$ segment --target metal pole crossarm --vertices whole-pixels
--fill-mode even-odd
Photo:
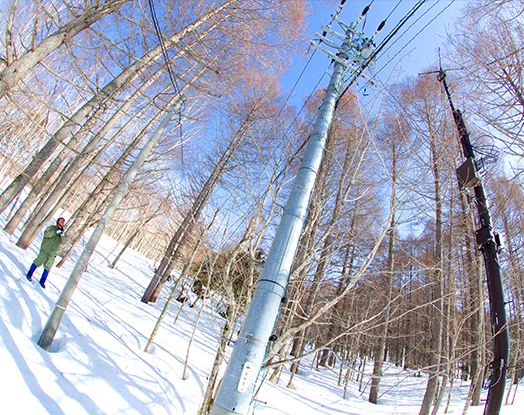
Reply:
[[[322,35],[317,32],[316,31],[315,36],[316,36],[323,41],[322,42],[326,43],[332,47],[338,50],[339,46],[334,42]],[[311,40],[309,44],[313,44],[315,42]]]
[[[321,25],[320,27],[326,32],[331,34],[331,35],[335,37],[343,42],[344,42],[345,36],[341,34]]]
[[[334,48],[338,51],[339,50],[339,46],[327,38],[322,35],[318,34],[320,33],[315,33],[315,36],[318,36],[322,41],[323,42]],[[348,51],[345,51],[345,55],[352,60],[357,62],[365,60],[363,57],[360,57]],[[321,47],[320,44],[319,44],[312,40],[311,39],[310,44],[321,51],[331,56],[333,56],[333,54],[329,53],[326,49]],[[341,59],[340,63],[346,64]]]
[[[340,96],[345,65],[337,59],[334,69],[310,137],[279,225],[255,290],[252,300],[236,342],[224,376],[221,380],[217,396],[211,409],[210,415],[247,414],[253,401],[258,376],[266,357],[266,353],[287,287],[291,268],[307,214],[310,199],[323,156],[329,129],[330,129],[337,102]],[[354,34],[348,30],[339,54],[340,59],[344,61]]]
[[[363,37],[363,32],[357,31],[352,27],[341,20],[340,20],[336,14],[335,16],[334,14],[333,19],[342,26],[348,31],[350,31],[355,35],[359,37]]]
[[[314,42],[312,40],[310,43],[312,46],[326,54],[334,60],[341,64],[354,73],[358,73],[359,69],[349,64],[346,60],[342,60],[341,58]],[[368,82],[373,85],[375,84],[374,80],[366,75],[360,72],[360,76]],[[358,58],[348,52],[344,53],[349,56],[354,60],[357,60]]]

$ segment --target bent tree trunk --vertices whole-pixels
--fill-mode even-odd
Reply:
[[[191,208],[186,214],[181,224],[178,228],[170,242],[160,263],[141,300],[143,303],[155,302],[176,263],[180,250],[184,246],[196,223],[203,209],[207,203],[213,191],[221,177],[231,158],[237,149],[240,143],[255,120],[254,113],[257,108],[253,108],[231,141],[196,198]]]
[[[164,203],[168,198],[166,197],[159,205],[155,212],[146,219],[143,223],[139,223],[138,227],[128,239],[119,253],[114,260],[109,266],[109,268],[114,269],[118,261],[126,250],[131,244],[142,229],[144,229],[149,222],[157,216],[157,213],[161,208]]]
[[[150,349],[162,322],[167,312],[178,289],[179,289],[186,278],[186,274],[193,264],[194,258],[201,244],[203,237],[203,235],[196,243],[190,258],[187,264],[186,264],[177,280],[173,286],[170,294],[165,304],[161,313],[158,318],[156,323],[145,347],[144,352],[148,353]],[[183,306],[183,302],[180,306],[182,308]]]
[[[149,352],[151,346],[163,320],[167,312],[177,290],[181,287],[185,280],[187,274],[191,268],[195,257],[207,233],[212,227],[219,211],[217,210],[211,222],[203,233],[199,237],[194,247],[189,259],[177,280],[173,286],[170,294],[158,319],[143,352]],[[183,304],[182,302],[179,312],[182,310]],[[207,285],[209,288],[209,280]]]
[[[52,53],[66,43],[77,34],[90,26],[105,16],[118,9],[131,0],[110,0],[102,3],[99,1],[89,7],[80,15],[58,29],[33,48],[29,50],[17,59],[13,60],[8,52],[8,64],[0,73],[0,98],[2,97],[37,65]],[[7,51],[11,50],[11,42],[8,43]]]

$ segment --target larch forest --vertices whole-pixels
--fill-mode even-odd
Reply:
[[[137,302],[154,303],[172,286],[165,310],[183,287],[191,287],[197,301],[211,294],[220,297],[223,322],[198,415],[211,412],[229,340],[236,336],[235,328],[247,313],[322,102],[327,80],[301,79],[308,91],[304,96],[282,81],[297,56],[309,65],[311,31],[341,31],[336,19],[322,23],[313,19],[318,8],[330,10],[350,24],[362,14],[348,1],[286,0],[2,0],[0,26],[0,210],[6,217],[4,232],[10,235],[21,229],[16,246],[25,251],[57,214],[66,216],[68,240],[59,253],[55,267],[74,260],[86,234],[100,221],[139,153],[169,111],[173,117],[131,184],[104,232],[125,246],[109,266],[114,269],[125,249],[134,249],[156,264],[146,291],[136,293]],[[270,382],[279,382],[283,372],[289,373],[288,388],[308,357],[316,367],[340,370],[339,384],[362,381],[365,366],[370,379],[364,399],[377,404],[385,361],[415,376],[428,375],[426,398],[420,402],[420,415],[446,406],[445,390],[460,380],[470,383],[464,407],[481,405],[481,388],[490,381],[493,340],[485,265],[474,235],[479,227],[472,191],[458,186],[456,170],[463,162],[462,147],[447,97],[436,75],[440,68],[446,69],[453,103],[462,110],[478,158],[477,169],[490,203],[493,227],[504,243],[498,258],[504,289],[510,348],[504,404],[524,376],[524,180],[522,173],[524,149],[524,2],[520,0],[464,0],[459,13],[442,36],[440,50],[434,54],[434,66],[415,68],[421,76],[399,72],[363,72],[375,81],[363,91],[363,79],[355,83],[349,70],[335,110],[289,275],[286,291],[263,362]],[[369,44],[376,52],[365,65],[375,70],[389,59],[380,45],[397,22],[389,22]],[[397,2],[368,1],[369,10],[392,9]],[[146,354],[165,315],[163,311],[146,348]]]

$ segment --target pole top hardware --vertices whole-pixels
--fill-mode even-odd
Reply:
[[[339,63],[352,72],[359,75],[372,85],[375,83],[373,79],[363,73],[361,67],[365,66],[369,58],[372,56],[375,45],[371,39],[364,37],[363,33],[355,30],[355,22],[349,25],[340,20],[335,14],[332,19],[337,22],[347,33],[344,35],[322,25],[319,27],[323,30],[323,34],[315,33],[315,36],[320,40],[319,44],[311,39],[310,44],[314,47],[330,57],[333,60]],[[342,42],[341,46],[326,37],[327,33]],[[335,49],[335,53],[330,51],[321,45],[322,42]]]

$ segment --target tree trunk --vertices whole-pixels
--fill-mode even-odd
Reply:
[[[18,175],[0,196],[0,212],[3,212],[6,208],[38,172],[44,163],[72,131],[94,110],[98,107],[117,90],[123,88],[128,85],[142,73],[162,54],[162,46],[159,45],[137,60],[106,85],[68,119],[48,141],[37,154],[21,174]],[[233,3],[238,0],[228,0],[170,37],[169,41],[175,43],[179,41],[187,35],[192,32]]]
[[[63,259],[56,265],[60,268],[69,256],[87,228],[93,224],[98,211],[100,213],[104,205],[109,202],[110,198],[118,188],[118,182],[114,185],[109,195],[105,198],[105,202],[98,206],[95,210],[83,224],[82,223],[90,208],[98,200],[104,189],[108,187],[111,179],[118,171],[127,158],[140,142],[142,139],[158,121],[164,112],[159,110],[155,115],[129,145],[110,168],[104,177],[88,197],[76,211],[73,216],[75,218],[69,226],[67,231],[70,237],[68,244],[63,247],[59,254]],[[178,99],[176,94],[166,105],[168,109]]]
[[[419,415],[428,415],[432,404],[434,400],[439,378],[442,326],[442,265],[443,253],[442,230],[442,203],[439,158],[434,138],[431,142],[432,168],[433,172],[435,189],[435,204],[436,208],[435,215],[435,258],[434,285],[432,291],[432,299],[434,302],[432,309],[432,322],[431,351],[429,361],[430,367],[428,371],[429,377],[424,397],[419,413]]]
[[[139,228],[134,232],[128,240],[127,240],[122,249],[113,261],[109,266],[109,268],[114,269],[116,265],[116,264],[126,250],[131,244],[135,238],[139,233],[141,229]]]
[[[86,161],[100,141],[106,137],[116,124],[127,112],[127,111],[146,90],[160,75],[164,71],[158,70],[145,82],[136,90],[112,116],[109,120],[89,141],[79,154],[69,165],[66,171],[60,178],[54,189],[44,202],[39,211],[34,214],[31,220],[17,242],[17,246],[26,249],[31,243],[46,223],[41,221],[77,172],[81,165]],[[104,146],[105,149],[115,140],[118,135],[114,135]],[[94,163],[97,158],[92,158],[90,164]],[[144,111],[148,106],[146,105],[139,113]],[[132,123],[131,118],[126,125]],[[98,151],[98,157],[102,154]]]
[[[395,266],[394,262],[395,234],[396,187],[397,175],[397,154],[395,145],[393,142],[391,155],[392,159],[391,175],[392,179],[392,186],[390,202],[391,218],[389,229],[388,259],[387,263],[386,284],[385,290],[386,290],[384,309],[384,315],[379,335],[378,346],[375,358],[373,373],[370,390],[369,398],[369,402],[377,404],[380,380],[382,376],[382,370],[385,354],[387,336],[391,310],[391,300],[393,287]]]
[[[445,386],[450,378],[450,388],[444,413],[447,413],[450,401],[455,376],[454,369],[455,365],[456,347],[455,348],[457,334],[456,321],[456,313],[457,295],[456,282],[453,271],[454,267],[455,247],[454,208],[454,198],[452,193],[451,197],[449,213],[449,249],[448,254],[447,277],[449,283],[447,287],[446,316],[446,326],[447,350],[446,373],[443,379],[443,388],[442,388],[433,411],[431,415],[437,415],[438,410],[442,404]]]
[[[187,272],[190,268],[193,262],[194,258],[202,240],[201,237],[197,242],[194,248],[190,258],[188,262],[182,271],[179,277],[176,282],[173,286],[170,294],[157,321],[145,347],[144,352],[149,352],[151,346],[157,333],[164,318],[168,310],[176,292],[180,287],[184,281],[186,277]],[[180,307],[184,307],[182,303]]]
[[[214,189],[221,177],[227,165],[254,121],[254,113],[256,108],[252,108],[251,112],[244,121],[215,166],[213,171],[200,191],[191,208],[186,214],[182,222],[178,228],[170,242],[160,263],[141,300],[143,303],[155,302],[163,286],[167,280],[175,265],[179,254],[197,222],[203,209],[207,203]]]
[[[203,313],[206,301],[204,300],[203,299],[203,303],[198,313],[197,318],[194,324],[192,334],[188,344],[185,362],[184,361],[184,366],[182,376],[182,380],[186,380],[186,374],[188,365],[190,349],[196,333],[198,326],[199,321]],[[182,304],[181,307],[183,306]]]
[[[314,249],[315,236],[319,228],[320,224],[318,216],[320,213],[320,201],[325,190],[328,177],[329,165],[333,156],[333,147],[335,143],[331,129],[327,138],[325,155],[321,162],[319,170],[319,176],[315,184],[306,222],[309,227],[306,238],[307,244],[300,244],[301,251],[297,257],[304,260],[308,252]],[[331,239],[325,243],[313,280],[307,291],[306,301],[301,304],[302,314],[301,320],[306,321],[316,295],[316,289],[319,279],[324,277],[321,270],[321,263],[327,261],[326,256],[328,252],[328,244],[331,245]],[[295,336],[291,353],[295,357],[301,356],[307,343],[307,339],[309,330],[305,329],[298,332]],[[297,371],[300,364],[300,360],[293,362],[290,370],[292,374],[287,386],[289,388],[293,379],[294,375]],[[306,268],[301,273],[304,280],[303,286],[305,286]]]
[[[386,276],[386,290],[384,310],[384,315],[380,331],[371,384],[369,398],[369,402],[376,404],[378,399],[379,385],[382,375],[382,368],[385,356],[386,342],[391,310],[391,305],[390,305],[392,293],[394,277],[394,271],[395,267],[394,262],[395,234],[395,220],[393,215],[389,235],[388,258],[387,266],[388,270]]]
[[[351,188],[348,184],[348,178],[358,170],[358,166],[355,170],[349,168],[356,157],[360,157],[357,165],[361,163],[363,158],[361,154],[355,156],[356,153],[348,146],[344,159],[344,163],[340,180],[335,199],[332,213],[326,230],[323,236],[324,241],[314,278],[310,288],[305,302],[302,306],[303,320],[307,321],[316,297],[319,284],[325,277],[333,252],[334,237],[333,233],[339,220],[342,210],[346,204],[347,196]],[[328,164],[332,162],[332,153],[336,143],[331,131],[326,144],[326,155],[322,161],[320,169],[321,174],[316,183],[314,193],[317,198],[321,198],[325,190],[330,168]],[[294,356],[298,356],[302,355],[305,344],[303,339],[308,337],[308,330],[307,328],[297,333],[299,340],[293,350]],[[312,201],[310,205],[311,212],[315,215],[320,203]],[[346,288],[335,296],[338,300],[333,302],[334,306],[344,295]],[[296,372],[300,361],[293,362],[291,370]],[[320,222],[316,220],[313,225],[312,233],[316,232]],[[320,359],[318,363],[324,365],[324,360]]]
[[[0,73],[0,99],[20,80],[39,63],[77,34],[107,15],[129,2],[131,0],[110,0],[102,3],[98,1],[93,5],[85,9],[82,14],[58,29],[33,48],[24,53],[21,57],[15,60],[9,52],[12,48],[12,41],[7,42],[7,65]],[[17,1],[15,1],[10,13],[14,13]],[[10,14],[10,21],[12,22],[12,15]],[[10,25],[7,26],[9,31]]]
[[[198,415],[206,415],[212,407],[213,401],[213,392],[214,392],[217,379],[220,368],[224,360],[226,349],[233,331],[236,318],[236,309],[232,306],[229,310],[226,321],[222,329],[218,343],[219,345],[216,353],[215,358],[208,381],[204,396],[203,402],[198,412]]]
[[[105,110],[105,106],[101,105],[91,116],[79,130],[74,135],[61,152],[58,154],[32,188],[28,195],[10,220],[6,225],[4,229],[7,233],[12,234],[20,222],[42,191],[59,168],[63,161],[67,158],[70,153],[71,149],[77,146],[81,137],[89,131],[89,130],[99,118]],[[20,243],[19,247],[26,250],[29,244]],[[3,196],[0,196],[0,203]],[[43,159],[42,164],[46,161]]]

